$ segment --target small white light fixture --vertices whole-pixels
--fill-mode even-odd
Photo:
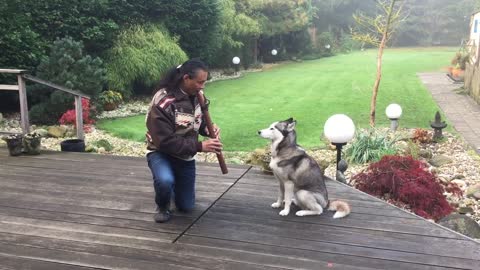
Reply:
[[[235,68],[235,75],[238,75],[239,69],[240,58],[236,56],[234,58],[233,56],[232,63],[234,64]]]
[[[401,117],[402,113],[402,109],[400,105],[394,103],[389,105],[388,105],[385,111],[386,115],[391,121],[391,125],[390,129],[394,132],[397,130],[398,126],[398,119]]]
[[[273,49],[271,52],[272,55],[275,56],[276,56],[278,52],[277,51],[276,49]]]
[[[236,56],[234,58],[233,56],[232,62],[234,65],[238,65],[240,62],[240,58]]]
[[[328,118],[324,126],[324,133],[327,138],[332,144],[336,146],[337,154],[337,172],[338,170],[338,165],[341,159],[341,150],[344,145],[354,137],[355,131],[355,126],[351,118],[344,114],[336,114]]]
[[[330,44],[326,44],[325,47],[327,50],[331,48],[331,45]]]

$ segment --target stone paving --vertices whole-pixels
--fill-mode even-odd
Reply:
[[[480,105],[475,102],[471,97],[464,93],[460,93],[454,90],[458,89],[463,86],[463,84],[455,83],[447,77],[445,73],[419,73],[418,76],[426,87],[431,93],[434,99],[437,103],[456,131],[480,154]]]

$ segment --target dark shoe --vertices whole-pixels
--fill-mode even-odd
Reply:
[[[163,223],[169,221],[171,217],[171,214],[169,210],[158,210],[158,211],[154,216],[154,221],[157,223]]]

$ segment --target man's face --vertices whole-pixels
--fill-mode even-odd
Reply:
[[[192,78],[187,74],[184,75],[183,80],[183,88],[182,88],[187,94],[192,95],[196,95],[199,91],[204,89],[205,84],[206,80],[207,82],[208,72],[205,71],[200,69],[196,72],[196,75]]]

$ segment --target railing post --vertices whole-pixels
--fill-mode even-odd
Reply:
[[[24,78],[23,79],[22,74],[18,74],[17,76],[20,106],[21,120],[22,133],[25,134],[29,132],[30,126],[29,124],[28,107],[26,90],[26,86]]]
[[[83,111],[81,99],[81,96],[75,95],[75,103],[76,117],[77,137],[79,139],[84,140],[83,120]]]

